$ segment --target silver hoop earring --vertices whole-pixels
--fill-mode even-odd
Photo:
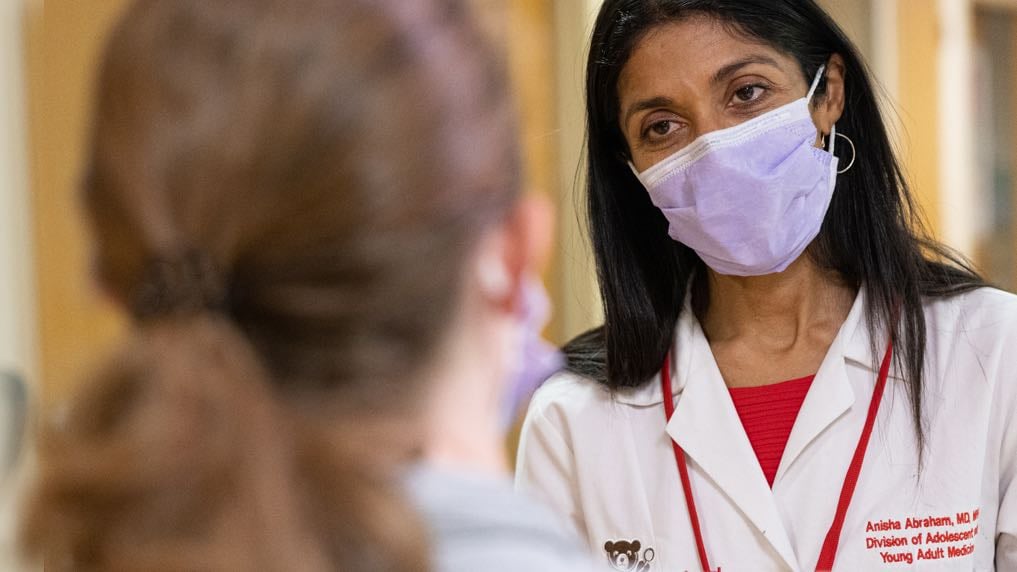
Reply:
[[[852,140],[847,136],[837,132],[836,136],[842,137],[847,141],[851,148],[852,152],[852,156],[848,166],[836,173],[843,174],[850,170],[854,164],[856,159],[856,149],[854,144]]]

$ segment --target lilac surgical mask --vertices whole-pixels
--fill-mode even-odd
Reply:
[[[550,303],[546,290],[537,278],[528,278],[523,286],[522,295],[518,308],[519,334],[517,356],[513,366],[512,377],[505,389],[502,408],[503,427],[510,427],[522,406],[542,382],[565,366],[564,355],[554,346],[542,338],[541,331],[550,318]]]
[[[826,66],[819,69],[807,96],[733,127],[705,134],[681,150],[641,173],[630,163],[630,167],[647,190],[654,205],[661,210],[669,223],[669,236],[693,249],[708,266],[722,275],[755,276],[781,272],[800,256],[818,234],[830,202],[836,181],[838,159],[834,156],[835,126],[831,134],[828,151],[814,147],[817,130],[808,107]]]

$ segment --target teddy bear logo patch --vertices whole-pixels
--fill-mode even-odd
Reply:
[[[647,547],[644,551],[639,540],[626,541],[620,540],[618,541],[607,541],[604,546],[609,562],[613,570],[625,572],[645,572],[650,569],[650,565],[655,555],[653,548]]]

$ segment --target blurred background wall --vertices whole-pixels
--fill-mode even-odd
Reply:
[[[0,375],[5,371],[33,377],[37,370],[35,324],[36,320],[35,277],[32,265],[33,249],[27,158],[27,118],[25,106],[25,62],[23,44],[24,5],[17,2],[3,1],[0,5],[0,229]]]
[[[0,570],[24,570],[14,549],[18,527],[16,519],[21,479],[33,466],[32,458],[21,452],[25,403],[21,379],[37,380],[38,362],[36,339],[37,306],[35,300],[35,274],[32,262],[35,250],[33,246],[28,162],[24,35],[25,4],[8,0],[0,0]],[[20,471],[15,476],[10,465],[20,459]]]
[[[119,331],[120,319],[94,285],[90,275],[87,236],[79,209],[77,189],[84,152],[92,85],[101,44],[112,22],[126,3],[122,0],[38,0],[26,11],[25,69],[26,73],[31,211],[31,238],[35,288],[34,312],[38,337],[36,393],[45,405],[64,395],[104,355]]]
[[[45,404],[63,398],[114,341],[124,324],[90,281],[87,238],[77,209],[76,190],[84,148],[91,85],[100,44],[126,0],[0,0],[0,193],[0,367],[14,367],[26,373]],[[910,178],[933,233],[968,256],[998,285],[1017,289],[1017,178],[1017,0],[820,0],[860,46],[886,93],[885,107]],[[547,334],[560,343],[600,321],[593,266],[581,224],[583,109],[581,86],[586,43],[599,0],[474,0],[487,28],[507,49],[518,98],[529,185],[533,192],[547,193],[559,207],[559,235],[554,260],[546,276],[557,312]]]

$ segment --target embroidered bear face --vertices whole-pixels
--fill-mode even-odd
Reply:
[[[640,541],[636,540],[631,542],[627,541],[610,541],[606,542],[604,547],[608,557],[609,562],[614,569],[619,571],[628,572],[635,571],[640,563],[640,553],[641,545]]]

